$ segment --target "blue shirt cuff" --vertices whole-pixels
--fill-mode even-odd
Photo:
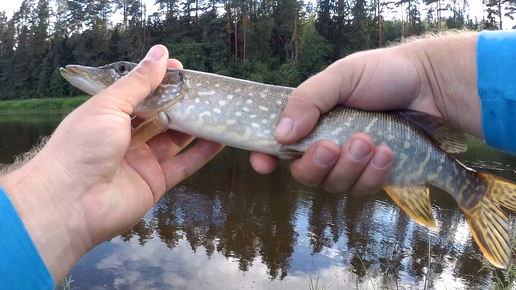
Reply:
[[[55,283],[26,229],[17,212],[4,190],[0,186],[0,289],[21,289],[48,290],[55,289]]]
[[[516,154],[516,112],[516,31],[484,31],[479,34],[477,42],[477,79],[482,115],[482,126],[484,138],[487,144],[495,148],[511,153]]]

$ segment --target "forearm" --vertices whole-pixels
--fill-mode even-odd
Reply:
[[[444,37],[423,39],[406,44],[406,49],[411,50],[415,56],[414,62],[418,69],[420,80],[420,95],[433,95],[438,109],[445,119],[458,126],[465,132],[483,139],[480,101],[477,86],[477,75],[476,52],[478,33],[470,32],[462,32]]]
[[[56,284],[60,282],[78,260],[89,248],[85,241],[89,241],[80,234],[82,225],[78,216],[80,212],[65,198],[73,196],[72,190],[65,187],[63,182],[59,183],[56,179],[60,170],[54,165],[37,157],[36,162],[30,162],[23,167],[7,175],[0,178],[0,184],[7,194],[23,223],[33,242]],[[59,194],[64,190],[68,191],[67,194]]]

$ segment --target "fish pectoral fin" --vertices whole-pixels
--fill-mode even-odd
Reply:
[[[429,185],[404,187],[390,185],[384,187],[384,189],[394,202],[413,219],[418,223],[434,230],[438,229],[433,216],[429,196]]]
[[[506,268],[511,258],[511,241],[509,233],[509,219],[499,207],[500,205],[512,211],[516,210],[516,184],[492,175],[483,173],[476,173],[478,177],[484,180],[486,184],[486,192],[479,201],[473,208],[469,208],[459,205],[464,214],[472,233],[472,235],[487,259],[495,266],[501,268]]]
[[[414,124],[422,129],[427,135],[431,139],[440,147],[444,150],[450,153],[459,153],[467,151],[468,147],[468,142],[464,134],[456,127],[442,119],[432,115],[416,111],[405,110],[400,112],[400,114]]]
[[[138,126],[132,131],[131,141],[129,146],[129,150],[135,149],[148,141],[165,130],[166,130],[167,126],[163,120],[159,116],[159,114],[157,114],[152,117],[146,120]]]
[[[304,154],[305,153],[294,149],[289,148],[286,146],[282,146],[280,150],[280,153],[278,157],[281,159],[296,159],[301,158]]]

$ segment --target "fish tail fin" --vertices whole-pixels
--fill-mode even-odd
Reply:
[[[506,268],[509,263],[511,256],[511,242],[509,234],[509,219],[499,207],[500,205],[510,210],[516,210],[516,184],[510,182],[489,174],[477,173],[479,177],[486,182],[486,189],[485,193],[479,202],[472,208],[461,207],[475,240],[488,260],[495,266],[501,268]]]

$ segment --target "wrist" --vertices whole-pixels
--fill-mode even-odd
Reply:
[[[419,74],[421,86],[419,94],[420,97],[432,95],[438,110],[446,120],[457,126],[466,133],[482,138],[480,100],[477,87],[476,52],[477,33],[459,33],[459,34],[443,37],[418,40],[408,44],[403,48],[409,50]]]
[[[89,241],[84,233],[84,220],[80,210],[70,197],[77,196],[68,188],[56,186],[65,184],[63,176],[59,177],[59,170],[56,165],[42,160],[41,156],[36,156],[37,161],[28,163],[23,167],[0,178],[0,182],[15,208],[40,255],[57,285],[84,253],[91,248]]]

